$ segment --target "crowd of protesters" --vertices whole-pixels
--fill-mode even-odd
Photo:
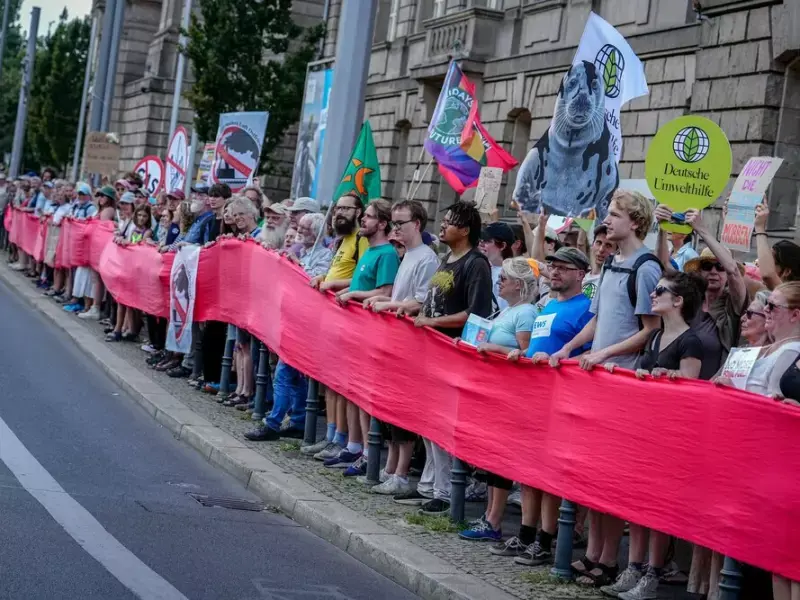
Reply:
[[[770,246],[765,229],[769,211],[765,203],[757,207],[755,227],[757,266],[744,264],[717,240],[698,210],[685,212],[689,233],[667,233],[660,228],[653,250],[643,243],[654,222],[670,223],[673,210],[653,204],[636,192],[617,190],[605,221],[588,232],[572,225],[557,233],[547,227],[547,216],[519,215],[519,223],[485,222],[473,204],[458,201],[443,212],[438,238],[425,231],[432,219],[420,201],[365,201],[354,191],[337,198],[327,219],[319,203],[308,197],[273,203],[255,186],[235,195],[224,185],[194,187],[188,200],[181,190],[149,198],[135,172],[98,188],[62,180],[50,169],[8,182],[0,172],[0,201],[47,220],[51,233],[42,263],[11,245],[8,261],[68,312],[104,322],[108,343],[141,342],[150,367],[186,381],[223,404],[252,414],[259,343],[249,332],[216,321],[193,325],[195,342],[202,346],[202,376],[192,379],[194,352],[181,356],[165,348],[167,321],[115,302],[91,268],[61,269],[54,262],[58,230],[64,218],[113,221],[118,244],[151,244],[168,253],[188,245],[205,246],[224,236],[250,237],[303,268],[315,290],[334,293],[338,303],[357,302],[370,311],[413,317],[416,327],[432,327],[459,342],[470,314],[492,320],[490,334],[476,351],[559,366],[562,359],[576,358],[582,368],[633,369],[638,377],[706,379],[723,386],[733,384],[719,374],[728,354],[736,347],[761,346],[761,353],[747,379],[745,389],[793,405],[800,399],[800,247],[786,240]],[[302,447],[300,452],[371,486],[370,491],[434,516],[449,514],[452,456],[436,443],[393,425],[383,428],[389,451],[378,483],[366,479],[370,415],[341,394],[325,390],[326,434],[318,443]],[[670,536],[631,523],[627,568],[620,570],[618,557],[626,523],[614,516],[579,508],[574,545],[586,544],[585,556],[572,564],[578,583],[599,588],[606,595],[627,600],[656,599],[658,586],[672,574],[669,560]],[[486,501],[486,512],[458,534],[466,542],[487,541],[490,554],[530,566],[551,564],[561,499],[490,473],[477,472],[467,499]],[[309,380],[303,373],[276,356],[269,374],[269,414],[246,437],[254,442],[303,437]],[[719,557],[695,546],[687,590],[715,597]],[[235,340],[233,359],[235,390],[219,395],[225,339]],[[505,538],[501,528],[508,503],[521,506],[518,534]],[[798,599],[800,586],[775,576],[773,583],[775,600]]]

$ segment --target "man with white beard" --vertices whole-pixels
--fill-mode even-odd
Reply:
[[[287,208],[283,203],[274,203],[264,208],[264,223],[260,234],[257,239],[265,248],[275,250],[283,248],[285,234],[289,225],[289,220]]]

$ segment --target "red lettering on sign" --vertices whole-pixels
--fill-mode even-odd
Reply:
[[[726,223],[723,228],[722,239],[723,243],[727,245],[748,246],[750,245],[751,227],[747,225],[732,223]]]

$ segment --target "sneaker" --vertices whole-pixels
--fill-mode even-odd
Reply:
[[[280,430],[281,437],[291,439],[298,439],[303,440],[305,433],[304,429],[289,426]],[[245,397],[241,403],[241,405],[245,407],[249,404],[249,400]]]
[[[252,431],[244,433],[244,437],[248,440],[253,441],[278,441],[281,437],[280,432],[279,432],[264,425]]]
[[[472,541],[482,541],[499,542],[502,538],[502,532],[492,528],[488,521],[483,521],[460,532],[458,535],[461,539]]]
[[[643,575],[641,571],[629,565],[617,578],[613,584],[601,587],[600,590],[602,593],[611,597],[619,598],[621,593],[627,592],[633,590],[638,584]]]
[[[424,503],[420,508],[420,512],[423,514],[433,516],[442,516],[449,515],[450,511],[450,502],[445,500],[435,498]]]
[[[488,494],[488,488],[486,483],[474,480],[466,487],[465,494],[465,502],[483,502],[487,500]]]
[[[378,484],[386,482],[390,478],[394,475],[388,475],[385,470],[386,469],[381,469],[379,473],[379,480]],[[358,484],[359,483],[370,486],[374,485],[378,485],[373,482],[368,481],[367,477],[368,476],[365,475],[357,477]]]
[[[470,521],[469,520],[466,524],[468,528],[476,526],[478,524],[482,523],[486,521],[486,513],[483,513],[478,519],[474,519]]]
[[[358,459],[345,469],[343,473],[343,477],[353,477],[366,476],[367,466],[367,458],[361,454]]]
[[[411,487],[410,491],[396,495],[393,499],[395,503],[403,505],[418,506],[432,499],[419,493],[416,487]]]
[[[73,313],[81,311],[84,307],[80,304],[74,303],[70,304],[67,304],[62,307],[64,311],[71,312]]]
[[[412,490],[412,486],[408,481],[404,481],[399,477],[395,475],[390,475],[387,480],[380,484],[371,488],[370,493],[382,495],[399,496],[407,493]]]
[[[100,315],[100,310],[95,306],[93,306],[87,311],[79,314],[78,317],[82,319],[89,320],[95,320],[99,319]]]
[[[312,456],[325,449],[331,443],[326,438],[314,444],[307,446],[302,446],[300,450],[301,454],[309,456]]]
[[[490,553],[496,556],[509,557],[519,557],[526,551],[527,546],[522,543],[519,537],[514,536],[503,542],[492,545],[489,549]]]
[[[646,572],[641,578],[636,586],[630,591],[620,593],[618,596],[621,600],[656,600],[658,596],[659,577],[654,570],[648,568]]]
[[[25,268],[19,261],[8,266],[15,271],[21,271],[25,269]]]
[[[146,353],[149,354],[153,354],[157,352],[157,349],[152,346],[152,345],[148,343],[141,346],[141,350]]]
[[[326,461],[332,458],[338,457],[338,455],[342,452],[343,448],[333,442],[328,442],[324,449],[320,451],[313,455],[314,459],[322,461]]]
[[[323,463],[326,468],[337,468],[344,469],[354,464],[362,456],[362,452],[353,453],[344,449],[335,457],[327,460]],[[365,473],[357,473],[361,475]]]
[[[552,563],[553,558],[550,549],[543,549],[538,540],[525,549],[525,551],[519,556],[515,558],[514,563],[527,566],[539,566]]]
[[[514,505],[521,508],[522,507],[521,492],[519,489],[516,489],[511,492],[508,497],[507,501],[507,505]]]

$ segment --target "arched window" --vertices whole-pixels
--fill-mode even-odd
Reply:
[[[393,164],[391,170],[391,177],[393,181],[391,200],[395,202],[403,199],[407,193],[408,180],[410,179],[406,173],[408,161],[408,146],[411,123],[405,119],[397,122],[394,134],[393,152],[394,156]]]

